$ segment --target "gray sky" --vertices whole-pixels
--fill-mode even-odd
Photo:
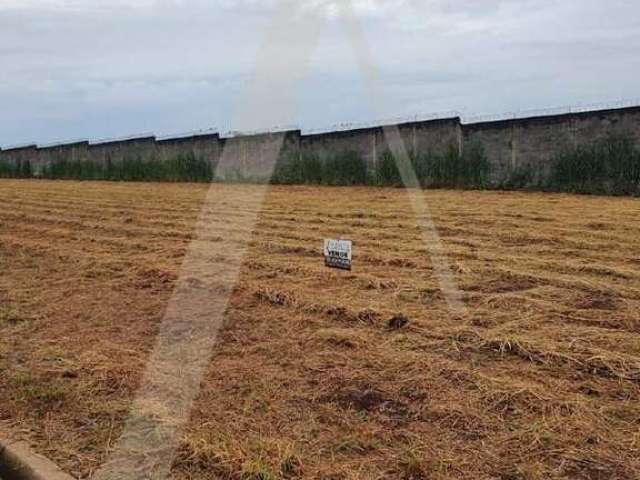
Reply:
[[[210,128],[221,130],[268,127],[279,116],[266,111],[256,126],[231,124],[241,98],[251,80],[259,49],[275,11],[276,0],[0,0],[0,145],[90,138],[95,139],[149,132],[161,135]],[[380,74],[387,117],[456,110],[468,115],[638,98],[640,94],[640,3],[635,0],[473,0],[355,0],[355,8]],[[326,127],[338,122],[375,120],[366,91],[366,85],[358,69],[340,14],[326,1],[326,16],[317,47],[294,95],[297,101],[293,122],[305,128]],[[298,0],[316,6],[323,0]],[[280,58],[289,58],[283,47]]]

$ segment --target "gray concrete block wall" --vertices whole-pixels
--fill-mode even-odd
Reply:
[[[373,128],[367,128],[307,135],[302,136],[300,143],[301,154],[306,155],[315,155],[322,159],[348,152],[356,152],[362,156],[366,161],[370,168],[374,166],[383,147],[383,131],[382,127],[377,127]]]
[[[531,166],[537,174],[542,175],[548,171],[550,156],[571,141],[571,122],[569,118],[551,117],[538,117],[540,118],[519,119],[463,125],[463,148],[474,142],[481,144],[492,167],[492,182],[497,183],[506,180],[511,173]]]
[[[536,175],[543,176],[548,173],[551,156],[560,149],[573,142],[572,123],[571,118],[563,116],[518,119],[463,125],[463,145],[467,146],[472,142],[477,142],[482,145],[492,166],[492,182],[499,183],[507,179],[511,173],[531,167]]]
[[[402,138],[408,151],[420,153],[432,152],[435,153],[442,153],[447,149],[451,147],[460,150],[462,146],[461,141],[461,121],[459,117],[452,117],[454,118],[439,119],[429,121],[405,123],[398,126]]]
[[[90,159],[88,150],[89,146],[89,141],[84,141],[67,144],[62,144],[43,147],[39,147],[32,163],[32,167],[35,174],[41,174],[46,167],[52,162],[61,161],[82,161]]]
[[[192,154],[197,158],[205,159],[211,166],[214,171],[221,157],[222,143],[218,134],[215,134],[207,134],[178,138],[170,138],[157,141],[155,147],[155,156],[158,160],[165,161],[180,155]]]
[[[265,181],[269,179],[274,165],[269,164],[279,159],[300,155],[300,142],[301,134],[299,130],[278,132],[250,135],[241,135],[228,138],[222,138],[220,147],[222,152],[216,173],[217,177],[230,180],[258,180]]]
[[[3,154],[9,159],[15,163],[16,162],[33,161],[37,153],[37,145],[30,145],[21,147],[3,150]]]
[[[513,140],[513,129],[511,125],[506,125],[502,122],[492,122],[490,123],[484,123],[465,125],[462,126],[462,147],[463,151],[470,143],[474,142],[482,145],[489,161],[492,167],[491,172],[492,177],[491,182],[499,182],[504,174],[516,165],[516,161],[512,150]]]
[[[155,137],[144,137],[98,143],[79,142],[38,148],[34,145],[0,150],[0,160],[15,164],[29,160],[34,171],[41,170],[47,163],[61,159],[76,160],[89,160],[104,163],[109,159],[113,162],[136,158],[166,160],[181,154],[192,153],[200,158],[206,158],[217,171],[217,177],[241,179],[265,179],[270,169],[265,160],[273,155],[274,148],[282,144],[281,158],[306,154],[317,154],[321,159],[353,150],[363,156],[370,167],[374,167],[381,153],[387,148],[382,126],[341,131],[303,135],[299,130],[221,138],[217,133],[156,141]],[[530,167],[542,175],[549,170],[551,156],[565,145],[584,143],[611,133],[631,134],[640,143],[640,107],[625,108],[465,124],[457,117],[399,124],[398,128],[408,150],[417,152],[440,151],[455,145],[462,152],[472,142],[480,142],[493,166],[493,180],[498,183],[520,167]]]
[[[380,155],[389,148],[385,136],[384,126],[301,136],[301,153],[306,154],[314,154],[322,158],[333,156],[350,151],[359,153],[367,162],[370,169],[375,168]],[[454,118],[433,120],[421,122],[413,122],[396,125],[407,150],[411,152],[441,152],[450,147],[458,149],[461,147],[461,141],[460,118]]]
[[[565,148],[573,142],[572,122],[571,118],[557,117],[546,119],[540,118],[517,120],[512,123],[511,145],[512,149],[512,161],[509,167],[503,174],[508,174],[510,170],[528,168],[532,170],[537,176],[542,177],[549,173],[551,157],[560,150]]]
[[[613,133],[630,135],[640,143],[640,107],[585,112],[478,123],[466,124],[461,125],[463,142],[463,147],[473,141],[481,142],[492,165],[492,180],[497,183],[508,177],[510,173],[521,168],[530,168],[538,177],[543,177],[549,173],[553,155],[567,146],[585,144]]]
[[[156,141],[155,137],[142,137],[130,139],[110,141],[101,143],[90,143],[88,147],[88,159],[102,164],[106,164],[108,160],[115,163],[125,160],[134,160],[139,158],[143,160],[148,160],[155,158],[156,150]]]
[[[0,150],[0,160],[14,166],[18,166],[22,165],[26,162],[29,162],[33,168],[33,163],[37,156],[37,145],[27,145],[19,147]]]
[[[640,141],[640,107],[634,108],[589,112],[574,114],[572,120],[572,133],[576,142],[581,143],[588,142],[592,140],[606,135],[610,133],[628,134]]]

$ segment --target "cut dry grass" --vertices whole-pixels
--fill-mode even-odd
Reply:
[[[213,227],[204,241],[223,245],[253,235],[240,278],[231,295],[226,321],[171,471],[176,479],[278,480],[283,479],[502,479],[640,479],[640,204],[638,200],[516,193],[431,191],[425,193],[468,311],[462,318],[450,315],[404,191],[397,189],[272,187],[253,233],[238,227],[230,237],[218,236]],[[114,448],[170,296],[177,285],[180,267],[208,186],[17,181],[0,181],[0,326],[0,419],[75,476],[90,477]],[[321,257],[322,240],[330,236],[354,239],[354,271],[327,271]],[[247,207],[241,204],[228,208],[226,217],[210,212],[211,222],[230,222]],[[256,187],[214,185],[218,188],[252,196]],[[186,283],[198,287],[201,279],[189,278]]]

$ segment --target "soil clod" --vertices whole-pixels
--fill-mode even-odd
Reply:
[[[396,330],[397,330],[401,329],[405,327],[409,324],[409,319],[404,315],[400,314],[394,316],[388,321],[388,325],[389,329]]]

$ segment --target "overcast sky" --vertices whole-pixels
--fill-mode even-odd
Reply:
[[[369,75],[363,75],[353,48],[345,13],[327,0],[298,0],[307,10],[283,17],[276,0],[0,0],[0,145],[80,139],[99,139],[153,131],[160,135],[212,128],[221,130],[269,127],[285,121],[306,128],[326,127],[336,123],[455,110],[467,115],[640,98],[640,3],[636,0],[457,0],[354,0],[355,16],[380,77],[375,85],[376,99],[372,102]],[[265,103],[259,115],[239,115],[259,70],[264,71],[265,55],[275,60],[268,75],[292,75],[296,81],[271,85],[274,101]],[[273,106],[278,102],[292,102],[288,108]],[[321,20],[317,38],[313,37],[317,26],[313,19]],[[290,85],[284,95],[282,85]]]

